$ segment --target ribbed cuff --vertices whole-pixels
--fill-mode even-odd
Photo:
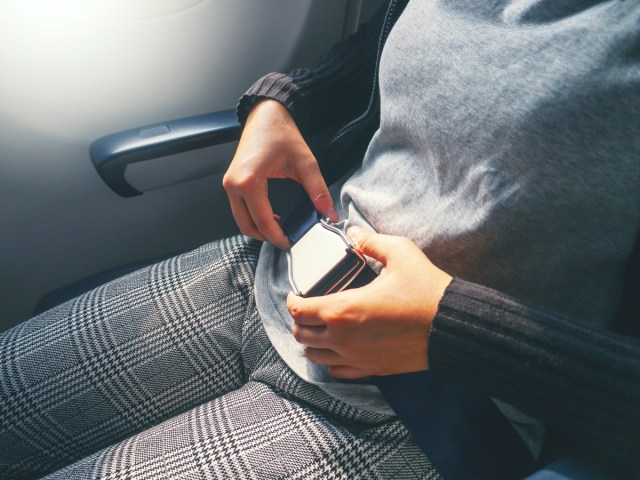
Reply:
[[[296,79],[291,74],[273,73],[269,73],[261,78],[248,89],[240,99],[236,109],[239,122],[244,126],[251,110],[255,104],[264,99],[271,99],[276,100],[283,104],[295,119],[295,102],[303,93],[296,83]],[[295,72],[304,72],[300,70]]]

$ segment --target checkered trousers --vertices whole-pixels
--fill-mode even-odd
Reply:
[[[293,375],[270,345],[255,307],[252,282],[260,244],[243,236],[221,240],[118,279],[62,305],[0,335],[0,478],[38,478],[51,472],[50,479],[252,478],[383,479],[420,478],[437,479],[437,473],[396,419],[360,411],[334,399]]]

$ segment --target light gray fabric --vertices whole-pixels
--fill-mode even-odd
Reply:
[[[594,323],[607,324],[618,301],[624,265],[631,250],[640,219],[639,167],[640,143],[631,126],[640,109],[637,60],[640,13],[639,2],[590,2],[546,0],[468,1],[412,0],[394,27],[383,50],[380,68],[381,122],[358,171],[344,184],[339,199],[347,225],[362,224],[379,232],[407,236],[417,243],[437,265],[456,276],[495,288],[517,298],[559,314]],[[283,288],[274,289],[262,279],[285,274],[282,263],[274,265],[278,273],[271,273],[265,260],[258,266],[258,307],[274,345],[289,365],[295,362],[289,352],[300,352],[289,332]],[[540,444],[540,430],[533,425],[525,435],[535,454]],[[346,402],[359,403],[358,393],[353,385]],[[530,422],[513,411],[507,415],[519,424]],[[264,246],[261,254],[267,259],[272,247]]]

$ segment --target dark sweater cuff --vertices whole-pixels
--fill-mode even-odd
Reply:
[[[577,374],[583,367],[577,368],[587,347],[582,338],[572,336],[576,329],[585,327],[556,317],[533,307],[518,302],[496,291],[459,279],[454,279],[445,292],[433,322],[429,340],[429,364],[433,375],[439,378],[474,386],[494,395],[499,392],[502,400],[530,404],[532,398],[543,395],[547,387],[552,389],[561,388],[559,378],[549,372]],[[523,375],[527,377],[527,381],[522,381]]]
[[[290,74],[274,73],[269,73],[261,78],[248,89],[240,99],[237,108],[237,115],[239,121],[243,127],[251,110],[255,104],[262,100],[269,99],[276,100],[283,104],[294,117],[296,112],[295,105],[296,101],[302,93],[296,82],[296,78]]]

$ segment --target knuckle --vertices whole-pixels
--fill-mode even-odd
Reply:
[[[236,176],[225,176],[223,179],[223,184],[222,182],[223,188],[227,191],[234,191],[239,190],[242,185],[242,181],[241,183]]]
[[[354,321],[357,311],[357,305],[353,303],[353,301],[345,296],[340,296],[334,300],[328,313],[331,315],[333,322],[339,325]]]
[[[223,178],[222,183],[223,188],[227,191],[233,190],[248,191],[254,188],[256,181],[256,177],[250,172],[227,171]]]
[[[326,309],[323,315],[324,319],[327,324],[335,325],[340,323],[344,317],[342,309],[339,305],[332,305],[331,307]]]
[[[314,363],[318,363],[318,359],[319,360],[316,354],[315,350],[311,349],[307,349],[306,354],[307,359],[311,362]]]
[[[223,187],[226,191],[230,190],[233,186],[233,177],[228,173],[226,173],[223,177],[222,181],[222,185]]]
[[[295,339],[299,342],[300,342],[301,338],[300,327],[299,329],[298,325],[294,324],[292,330],[292,334]]]
[[[236,178],[233,183],[233,187],[237,190],[246,194],[251,193],[254,189],[256,181],[254,177],[250,175],[244,175]]]
[[[291,305],[290,303],[289,307],[289,311],[291,316],[295,319],[299,319],[302,313],[300,307],[297,305]],[[295,324],[293,328],[297,327]]]
[[[315,192],[312,196],[312,201],[316,202],[321,201],[332,198],[331,197],[329,192],[323,185],[321,190]]]

